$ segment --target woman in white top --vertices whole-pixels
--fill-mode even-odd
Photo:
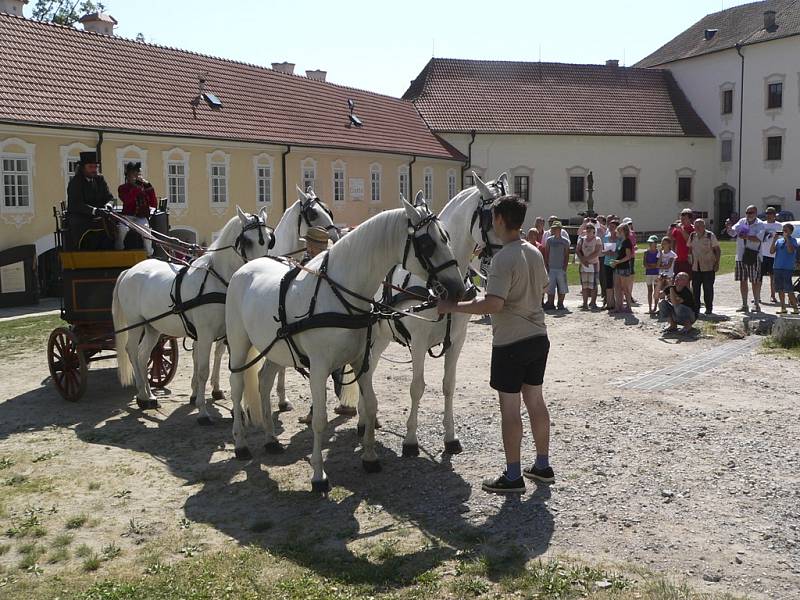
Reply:
[[[599,275],[599,257],[603,249],[603,241],[596,236],[595,224],[589,222],[584,227],[584,236],[580,237],[576,249],[576,254],[580,261],[580,276],[583,300],[582,310],[597,310],[596,300]]]

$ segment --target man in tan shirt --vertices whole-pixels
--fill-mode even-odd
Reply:
[[[705,309],[705,314],[710,315],[713,311],[715,274],[719,270],[721,251],[717,238],[713,233],[707,230],[703,219],[697,219],[694,223],[694,231],[689,235],[688,244],[692,267],[692,287],[694,295],[696,316],[699,315],[700,299],[702,287]]]
[[[518,237],[525,215],[527,204],[516,196],[502,196],[493,205],[493,228],[505,245],[492,259],[485,297],[468,302],[455,303],[446,301],[439,301],[439,313],[457,312],[480,315],[491,314],[493,335],[490,386],[499,392],[503,440],[506,458],[506,470],[499,478],[483,481],[484,491],[496,493],[521,493],[525,491],[524,477],[549,484],[554,481],[554,473],[549,464],[549,413],[543,398],[542,387],[550,345],[541,300],[549,279],[540,250]],[[535,464],[521,472],[520,448],[522,437],[522,421],[520,413],[520,400],[524,401],[530,418],[537,455]]]

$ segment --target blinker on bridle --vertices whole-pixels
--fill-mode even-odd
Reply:
[[[483,248],[480,254],[480,258],[491,258],[496,250],[502,249],[502,245],[490,243],[488,233],[493,229],[493,214],[492,207],[495,197],[485,198],[481,195],[481,200],[472,216],[471,229],[478,222],[483,244]],[[505,196],[507,192],[506,187],[503,181],[499,180],[487,184],[498,190],[500,196]]]
[[[248,260],[245,245],[245,233],[257,228],[258,234],[258,242],[261,247],[267,244],[267,249],[272,249],[275,244],[274,230],[266,225],[258,216],[254,215],[249,218],[247,223],[242,229],[234,244],[234,248],[246,263]],[[269,233],[269,240],[268,245],[265,240],[264,233],[264,229],[267,229]]]
[[[409,219],[408,224],[408,235],[403,256],[402,267],[407,270],[407,261],[412,246],[416,257],[423,266],[429,276],[428,283],[435,279],[437,274],[452,266],[457,266],[457,261],[452,259],[440,265],[434,265],[431,259],[436,249],[436,243],[426,228],[431,224],[435,224],[443,242],[449,240],[438,224],[438,219],[435,213],[430,213],[415,225]],[[420,235],[416,234],[425,227],[425,232]]]
[[[319,205],[319,208],[329,216],[333,223],[333,212],[318,198],[313,196],[304,207],[301,203],[301,207],[300,216],[298,220],[298,237],[300,237],[300,230],[303,220],[309,228],[314,226],[313,222],[318,218],[318,208],[314,206],[315,203]],[[339,232],[339,228],[332,224],[325,226],[319,225],[319,227],[323,227],[327,231],[334,230]]]

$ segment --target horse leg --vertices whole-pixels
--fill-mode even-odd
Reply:
[[[245,378],[246,372],[231,372],[230,377],[230,390],[233,409],[233,425],[232,432],[234,443],[235,457],[240,460],[250,460],[252,456],[247,446],[244,430],[244,414],[242,406],[242,401],[245,388]],[[235,337],[229,334],[229,356],[232,365],[243,365],[247,362],[250,344],[245,332],[241,332],[242,342],[233,344]]]
[[[159,407],[158,401],[152,393],[149,383],[147,369],[147,364],[150,358],[152,352],[158,342],[161,334],[149,324],[144,327],[144,335],[138,347],[138,358],[133,367],[139,372],[141,394],[137,398],[137,403],[141,409],[154,409]]]
[[[424,393],[426,385],[424,377],[426,352],[425,344],[420,344],[414,345],[412,342],[412,368],[413,370],[412,381],[410,386],[411,408],[407,422],[407,434],[403,442],[402,457],[411,457],[419,455],[419,448],[417,436],[418,418],[418,413],[420,401]]]
[[[196,405],[198,409],[198,414],[197,421],[199,425],[206,426],[211,425],[212,421],[208,413],[205,392],[209,374],[209,367],[211,348],[214,340],[209,339],[197,338],[193,351],[194,365],[194,374],[193,379],[195,386],[193,389],[193,393],[196,399]]]
[[[215,342],[213,368],[211,372],[212,400],[224,400],[224,393],[220,387],[220,370],[226,346],[223,340]]]
[[[371,352],[371,360],[377,362],[393,340],[390,333],[387,335],[385,330],[381,327],[375,330],[378,331],[373,344]],[[359,438],[363,438],[365,430],[366,420],[366,416],[365,400],[363,394],[359,394],[357,413],[358,411],[358,419],[357,432]],[[352,374],[345,374],[345,377],[352,378],[358,371],[355,365],[350,365],[350,369],[352,370]],[[375,425],[375,429],[381,429],[382,427],[376,416]]]
[[[466,331],[464,330],[463,334],[456,336],[457,338],[445,353],[444,360],[444,373],[442,386],[444,398],[444,412],[443,423],[445,432],[444,439],[445,454],[456,454],[461,453],[463,449],[455,433],[453,404],[458,360],[466,337]]]
[[[191,385],[190,389],[191,391],[190,401],[189,402],[192,406],[196,405],[197,372],[196,367],[198,363],[197,356],[197,349],[196,344],[192,348],[192,361],[193,367]]]
[[[284,371],[284,369],[267,360],[264,363],[260,371],[259,378],[259,392],[261,399],[265,433],[265,452],[273,454],[283,452],[283,448],[275,435],[274,421],[273,420],[271,398],[271,389],[277,374]]]
[[[146,402],[148,398],[144,387],[142,381],[141,371],[139,365],[139,341],[142,336],[142,332],[139,328],[129,333],[125,347],[125,351],[127,352],[132,368],[133,375],[136,388],[136,395],[137,403]]]
[[[287,412],[293,410],[292,404],[286,400],[285,383],[285,377],[286,369],[282,367],[278,367],[277,376],[277,385],[276,390],[278,397],[278,409],[282,412]]]
[[[330,371],[312,364],[310,379],[313,411],[312,420],[312,428],[314,435],[314,439],[311,463],[313,468],[312,487],[312,492],[328,494],[330,487],[324,468],[322,452],[323,436],[328,423],[327,417],[326,394],[326,382]]]
[[[369,473],[376,473],[382,469],[375,450],[375,428],[377,413],[377,398],[373,387],[372,378],[377,360],[373,360],[368,371],[364,373],[359,377],[358,382],[365,411],[366,426],[362,445],[363,449],[362,456],[362,465],[365,471]],[[357,365],[353,365],[354,370]]]

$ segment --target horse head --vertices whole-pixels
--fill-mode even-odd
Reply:
[[[451,247],[449,235],[439,222],[437,217],[424,202],[417,206],[411,204],[401,194],[401,200],[408,219],[408,238],[403,260],[403,268],[412,273],[428,281],[428,286],[433,288],[441,297],[459,300],[465,292],[465,286]],[[417,198],[422,197],[418,193]]]
[[[477,244],[483,247],[481,257],[490,257],[502,247],[502,242],[494,231],[492,206],[496,198],[509,194],[510,190],[507,174],[504,172],[496,179],[484,183],[473,170],[472,174],[478,194],[476,205],[471,224],[471,233],[474,240]]]
[[[330,239],[335,243],[340,237],[340,233],[333,220],[333,214],[329,207],[315,194],[314,190],[309,186],[305,193],[298,185],[297,189],[299,197],[300,207],[300,213],[298,219],[298,237],[304,237],[310,227],[321,227],[326,230]]]
[[[245,212],[237,205],[236,209],[241,229],[232,246],[245,262],[258,258],[266,256],[268,252],[275,244],[275,238],[274,231],[267,224],[267,207],[262,208],[256,216]]]

